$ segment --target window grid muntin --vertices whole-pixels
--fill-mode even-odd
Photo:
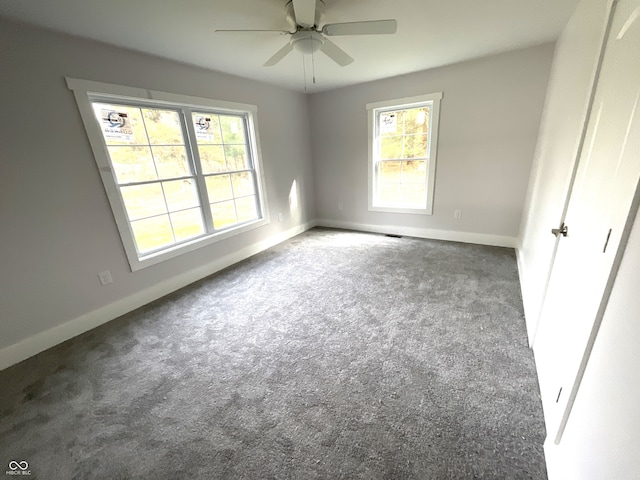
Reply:
[[[202,109],[190,109],[190,115],[191,121],[190,125],[195,131],[193,114],[209,114],[218,116],[218,127],[220,135],[220,143],[209,142],[205,143],[201,143],[197,140],[197,136],[193,136],[197,146],[221,146],[222,148],[226,169],[225,171],[206,173],[201,173],[204,182],[207,177],[229,175],[232,194],[231,198],[216,201],[211,199],[208,195],[208,190],[205,183],[204,190],[209,208],[203,210],[211,210],[211,206],[225,202],[233,201],[236,221],[232,226],[244,225],[263,217],[261,206],[257,172],[255,166],[251,142],[249,140],[249,127],[246,114],[234,114],[226,112],[221,112],[209,111]],[[236,117],[242,121],[242,136],[245,143],[226,143],[222,128],[220,117]],[[245,165],[249,168],[230,170],[229,167],[230,163],[227,159],[227,152],[224,146],[241,145],[245,147],[246,155]],[[253,193],[249,195],[236,196],[234,190],[232,175],[238,173],[244,173],[247,172],[251,174]],[[240,198],[245,198],[252,196],[255,198],[256,218],[240,222],[239,219],[236,200]],[[212,224],[213,231],[217,232],[225,230],[231,227],[225,227],[218,229]],[[202,169],[202,162],[199,167]]]
[[[121,187],[136,185],[132,183],[119,184],[108,146],[142,146],[150,148],[154,146],[179,146],[174,144],[162,145],[151,144],[144,118],[141,112],[146,139],[149,143],[145,145],[131,144],[107,145],[100,122],[96,119],[105,151],[112,173],[117,192],[121,201],[131,237],[139,259],[192,242],[197,239],[219,233],[263,219],[262,200],[263,193],[259,187],[257,170],[255,166],[247,112],[219,111],[215,109],[175,105],[138,99],[133,100],[98,94],[88,94],[89,101],[95,114],[94,104],[99,103],[114,106],[125,106],[130,108],[166,110],[177,111],[188,165],[193,175],[173,178],[159,178],[156,163],[151,149],[152,158],[158,179],[139,182],[145,184],[160,184],[163,191],[163,198],[167,212],[157,215],[131,220],[122,194]],[[249,168],[236,171],[217,172],[213,174],[204,174],[198,148],[198,143],[192,121],[194,113],[204,113],[219,116],[238,117],[241,121],[244,143],[225,144],[220,125],[220,132],[223,143],[210,145],[222,145],[225,158],[225,165],[228,165],[224,145],[244,145],[246,154],[246,164]],[[171,213],[168,208],[162,182],[183,179],[194,179],[199,201],[198,207],[205,231],[201,234],[177,242],[171,218]],[[215,229],[207,189],[204,183],[206,176],[238,173],[249,171],[253,179],[253,195],[232,198],[236,218],[236,222]],[[168,217],[174,242],[154,249],[141,251],[132,227],[134,222],[164,216]],[[255,197],[256,217],[242,222],[238,221],[237,207],[235,202],[236,198],[244,198],[250,196]]]
[[[430,158],[434,100],[429,100],[407,105],[393,105],[373,109],[374,117],[373,180],[372,202],[374,207],[390,208],[423,209],[427,208],[429,193],[428,189],[429,185],[429,170]],[[427,141],[426,150],[426,156],[408,158],[404,156],[405,142],[402,142],[402,157],[397,158],[381,159],[382,142],[382,138],[399,137],[404,138],[408,136],[416,136],[424,134],[406,134],[404,118],[402,124],[402,133],[398,135],[382,136],[380,119],[383,114],[391,112],[404,112],[423,108],[428,108],[426,140]],[[380,165],[385,162],[400,162],[400,179],[402,179],[402,163],[406,161],[425,161],[424,183],[410,182],[410,184],[417,184],[425,186],[424,202],[419,205],[413,204],[401,203],[399,198],[398,202],[392,203],[384,203],[380,201],[379,196],[381,182],[380,181]],[[397,183],[401,188],[404,182],[401,181]]]
[[[125,147],[130,146],[145,147],[149,148],[157,179],[157,181],[169,179],[167,178],[161,178],[158,171],[153,151],[153,147],[165,147],[180,146],[184,147],[187,158],[187,165],[194,176],[194,170],[189,158],[188,137],[187,132],[182,121],[182,114],[183,108],[173,105],[159,105],[155,103],[142,100],[138,101],[116,98],[100,95],[88,95],[95,114],[95,103],[103,104],[107,106],[121,106],[138,109],[140,113],[142,124],[147,142],[146,144],[133,144],[129,143],[115,144],[108,144],[101,129],[103,142],[107,151],[107,156],[111,166],[113,169],[113,161],[107,147]],[[176,113],[180,122],[179,126],[183,144],[152,144],[149,135],[142,109],[153,109],[163,111],[172,111]],[[114,175],[116,185],[122,185]]]
[[[125,183],[120,183],[113,171],[115,184],[120,198],[124,207],[124,212],[130,226],[130,230],[136,252],[139,257],[152,254],[170,247],[177,246],[208,234],[206,227],[200,235],[186,238],[180,241],[176,240],[176,233],[171,213],[177,213],[170,210],[168,205],[164,182],[182,179],[195,179],[193,161],[189,160],[193,154],[187,142],[188,136],[185,128],[182,109],[178,107],[165,105],[161,106],[147,102],[120,101],[119,99],[105,99],[89,96],[93,107],[97,103],[115,107],[123,106],[139,110],[147,144],[130,143],[115,145],[107,145],[102,128],[100,128],[106,149],[106,153],[112,170],[116,169],[108,147],[130,146],[149,147],[154,169],[157,179],[141,182],[145,184],[159,184],[162,192],[162,197],[165,209],[164,213],[133,219],[131,218],[122,191],[123,187],[135,186],[133,182]],[[183,144],[152,144],[145,117],[142,109],[176,112]],[[188,168],[191,172],[191,176],[171,177],[164,178],[160,176],[153,150],[154,146],[182,146],[185,150]],[[142,249],[133,228],[132,223],[167,216],[173,241],[150,249]],[[193,208],[200,208],[202,221],[202,203],[198,194],[199,205]]]
[[[204,178],[213,177],[229,176],[229,180],[231,192],[231,197],[225,198],[221,200],[212,200],[209,197],[209,207],[231,201],[233,201],[236,218],[236,222],[235,225],[242,225],[255,220],[261,218],[260,206],[258,201],[259,195],[256,184],[257,179],[253,170],[244,169],[242,170],[204,174]],[[250,219],[243,221],[239,221],[238,209],[237,204],[237,200],[247,198],[252,197],[256,200],[254,202],[256,209],[256,218]],[[254,193],[243,195],[236,195],[232,175],[239,173],[249,173],[251,176],[251,185]]]
[[[376,147],[375,152],[375,157],[376,161],[383,161],[380,157],[382,135],[380,127],[380,118],[382,114],[390,112],[402,112],[422,108],[428,108],[429,112],[428,116],[427,133],[426,132],[427,140],[426,157],[418,157],[428,160],[430,156],[431,144],[431,130],[432,124],[433,100],[422,102],[423,103],[406,106],[389,107],[374,109],[375,117],[375,143]],[[422,134],[405,134],[405,124],[403,120],[403,132],[399,135],[390,135],[401,137],[424,135]],[[399,160],[404,159],[409,160],[409,158],[403,156],[398,158],[383,160]],[[403,143],[403,155],[404,153],[404,141]],[[414,157],[411,159],[419,159]]]

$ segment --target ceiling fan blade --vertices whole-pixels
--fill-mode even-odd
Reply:
[[[345,51],[329,40],[325,38],[324,42],[320,48],[325,54],[341,66],[345,66],[353,62],[355,60],[348,55]]]
[[[238,33],[276,33],[282,35],[291,34],[291,32],[284,30],[271,30],[249,29],[218,29],[213,32],[216,33],[229,33],[233,34]]]
[[[296,23],[303,27],[311,27],[315,24],[316,4],[316,0],[292,0]]]
[[[329,36],[348,35],[359,35],[382,34],[394,34],[397,30],[397,21],[394,19],[389,19],[387,20],[366,21],[358,22],[352,22],[328,24],[323,27],[322,33]]]
[[[276,52],[273,56],[266,61],[263,66],[273,66],[279,62],[288,54],[294,49],[291,43],[287,43],[286,45]]]

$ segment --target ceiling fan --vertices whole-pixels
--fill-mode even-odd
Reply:
[[[397,29],[397,23],[394,19],[326,24],[322,24],[325,7],[324,0],[289,0],[285,6],[285,13],[287,21],[295,31],[279,30],[216,30],[217,33],[276,33],[290,36],[289,42],[264,63],[266,67],[275,65],[288,55],[293,49],[304,54],[311,54],[319,50],[323,52],[340,66],[345,66],[355,61],[347,53],[327,38],[331,36],[358,35],[395,34]]]

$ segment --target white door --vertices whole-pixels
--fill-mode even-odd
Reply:
[[[549,225],[557,226],[564,221],[572,184],[583,144],[584,132],[592,102],[592,96],[612,10],[613,0],[581,0],[557,43],[532,171],[532,180],[522,228],[522,240],[519,249],[523,298],[529,343],[533,346],[543,303],[559,240],[553,239],[549,233]]]
[[[566,215],[567,236],[560,240],[542,313],[538,335],[534,347],[548,437],[558,442],[568,418],[588,357],[617,268],[625,237],[630,227],[629,213],[633,210],[640,172],[640,0],[619,0],[614,15],[586,135],[585,144],[578,168]]]

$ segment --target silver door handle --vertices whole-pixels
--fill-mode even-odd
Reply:
[[[560,235],[566,237],[568,233],[568,228],[563,222],[560,227],[561,228],[555,228],[551,230],[551,233],[557,237]]]

